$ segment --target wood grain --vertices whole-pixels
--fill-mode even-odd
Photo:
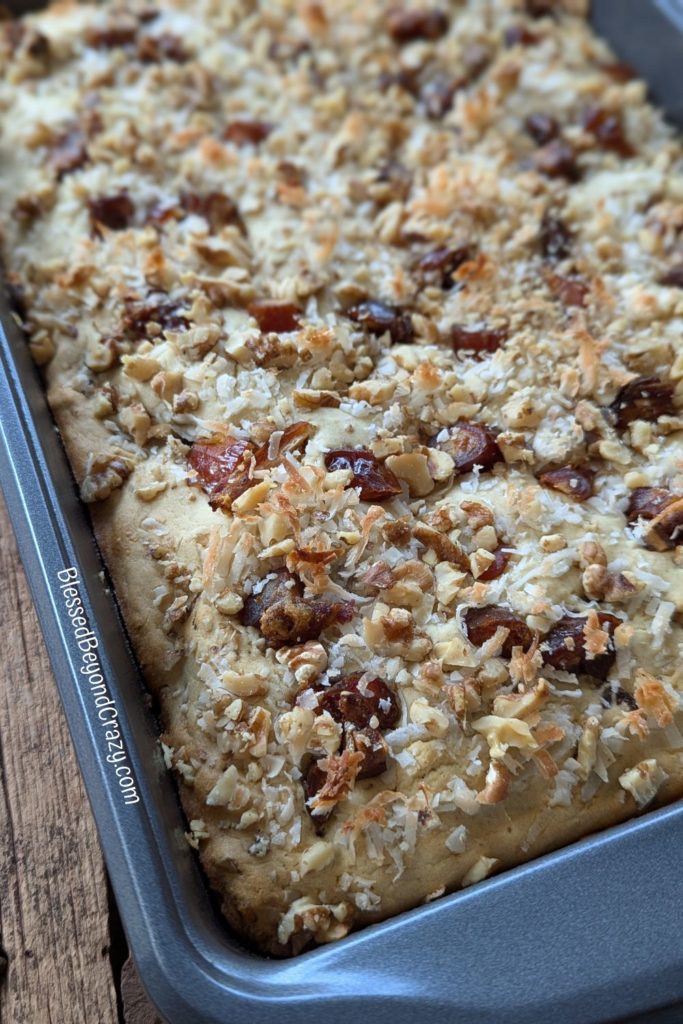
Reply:
[[[21,565],[19,561],[4,505],[0,505],[0,620],[2,627],[0,652],[0,1024],[112,1024],[123,1019],[117,1007],[116,981],[110,958],[110,937],[106,874],[94,826]],[[8,961],[3,975],[1,963],[3,956]]]

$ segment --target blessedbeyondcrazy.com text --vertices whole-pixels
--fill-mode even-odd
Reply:
[[[88,621],[79,589],[81,582],[76,568],[68,567],[58,572],[57,576],[66,611],[72,626],[74,641],[80,653],[79,673],[83,678],[83,684],[87,686],[99,723],[103,730],[103,740],[107,751],[106,760],[113,767],[125,804],[139,803],[139,797],[118,721],[119,713],[115,701],[110,694],[103,673],[98,652],[99,642]]]

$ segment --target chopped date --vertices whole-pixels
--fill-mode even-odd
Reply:
[[[615,81],[621,84],[629,82],[637,78],[637,74],[633,67],[624,62],[618,61],[601,64],[602,71]]]
[[[485,328],[467,328],[456,324],[451,326],[449,330],[451,343],[455,352],[471,353],[476,355],[491,354],[501,348],[507,338],[507,331],[503,329]]]
[[[613,639],[614,630],[621,624],[621,619],[608,613],[598,612],[600,627],[608,636],[605,652],[591,657],[586,645],[585,628],[588,621],[586,617],[567,615],[560,619],[545,636],[541,649],[544,664],[548,665],[556,669],[578,674],[585,674],[600,680],[605,680],[617,657]]]
[[[348,602],[335,602],[322,598],[305,599],[303,583],[297,577],[285,570],[280,570],[273,578],[267,581],[257,594],[253,593],[246,597],[241,614],[242,625],[257,627],[269,646],[275,648],[304,643],[318,638],[324,629],[337,622],[349,621],[352,613]]]
[[[360,780],[376,777],[384,772],[387,767],[388,746],[378,730],[372,729],[364,729],[362,730],[355,730],[349,735],[348,746],[353,747],[354,751],[362,753],[363,757],[356,779]]]
[[[683,289],[683,262],[674,265],[660,277],[658,283],[665,286],[671,287],[675,287]]]
[[[525,25],[520,23],[508,26],[504,32],[504,42],[506,47],[510,48],[516,46],[532,46],[539,42],[540,36],[532,31]]]
[[[555,12],[557,4],[555,0],[525,0],[524,6],[527,14],[531,17],[536,19],[548,16],[552,16]]]
[[[361,683],[364,674],[359,672],[346,677],[329,687],[318,691],[318,706],[321,711],[327,711],[337,722],[350,724],[360,729],[370,728],[383,730],[395,727],[401,717],[400,707],[395,693],[382,678],[374,678]]]
[[[227,125],[223,134],[224,139],[240,146],[249,144],[256,145],[268,138],[274,128],[273,124],[261,121],[244,119],[234,121]]]
[[[151,202],[147,205],[144,217],[144,224],[162,225],[169,221],[181,219],[183,214],[182,203],[182,199],[176,200],[161,198]]]
[[[397,70],[385,71],[380,75],[378,83],[379,90],[383,93],[388,92],[392,87],[396,87],[416,98],[419,92],[419,85],[417,73],[415,69],[402,67]]]
[[[249,469],[256,446],[248,440],[230,439],[215,443],[194,442],[190,450],[188,460],[192,468],[196,471],[207,494],[214,496],[222,494],[237,479],[249,482]]]
[[[85,38],[88,46],[98,49],[113,49],[127,46],[135,42],[137,34],[137,28],[133,26],[109,24],[109,26],[99,29],[93,27],[87,30]]]
[[[398,44],[406,44],[417,40],[436,41],[448,32],[449,24],[449,18],[445,11],[438,8],[423,10],[408,10],[395,8],[388,11],[386,21],[389,34]]]
[[[637,419],[655,422],[663,415],[672,415],[676,412],[673,403],[673,387],[656,376],[643,376],[632,380],[621,388],[610,407],[618,428],[623,429]]]
[[[142,63],[159,63],[166,60],[180,64],[185,63],[190,59],[190,55],[179,38],[175,34],[165,32],[157,36],[145,36],[138,44],[137,52],[138,58]]]
[[[544,257],[553,261],[563,260],[569,256],[572,243],[572,235],[564,220],[552,213],[546,211],[541,222],[540,233],[541,249]]]
[[[395,475],[368,449],[359,448],[357,449],[339,449],[326,452],[324,459],[326,468],[332,472],[340,470],[351,470],[352,478],[347,486],[359,488],[360,499],[370,502],[384,501],[403,492],[401,486]]]
[[[533,640],[533,634],[524,621],[507,609],[492,605],[478,608],[469,608],[466,612],[464,618],[468,638],[474,646],[480,647],[494,636],[498,628],[503,628],[509,631],[503,645],[501,653],[504,658],[511,658],[514,647],[521,647],[525,650],[529,648]]]
[[[211,232],[215,233],[225,226],[234,225],[238,227],[242,233],[246,234],[246,229],[237,205],[229,196],[217,191],[213,191],[202,195],[192,192],[182,192],[180,196],[180,204],[185,212],[200,215],[208,222]]]
[[[534,163],[537,170],[549,178],[563,178],[571,182],[575,182],[579,180],[581,173],[577,163],[576,153],[572,145],[564,139],[558,138],[538,149],[534,155]]]
[[[53,144],[49,160],[49,164],[59,181],[67,175],[81,168],[87,162],[88,156],[86,145],[86,135],[78,124],[72,124],[58,136]]]
[[[149,295],[146,300],[142,302],[126,301],[126,307],[120,324],[123,331],[136,337],[146,334],[148,325],[152,323],[157,324],[164,330],[177,331],[183,331],[188,329],[189,323],[185,314],[180,312],[180,306],[178,302],[168,298],[163,294]]]
[[[424,283],[435,283],[443,290],[447,290],[454,286],[453,274],[461,266],[472,259],[474,254],[471,246],[463,245],[452,248],[448,246],[441,246],[429,251],[421,257],[417,263],[416,268]]]
[[[525,121],[525,130],[538,145],[546,145],[558,136],[560,132],[560,127],[556,118],[550,115],[540,112],[528,116]]]
[[[641,519],[649,521],[653,519],[668,506],[678,499],[668,489],[659,487],[640,487],[632,490],[626,512],[627,521],[632,524]]]
[[[593,135],[602,148],[613,151],[625,158],[634,156],[635,150],[625,134],[620,114],[608,111],[598,106],[591,106],[585,113],[583,119],[583,125],[586,130]]]
[[[479,575],[478,582],[488,582],[496,579],[501,576],[506,569],[510,559],[510,553],[504,550],[502,546],[498,546],[492,553],[495,559],[484,572]]]
[[[288,186],[293,188],[298,187],[302,187],[306,184],[307,178],[307,173],[304,167],[290,160],[281,160],[277,166],[277,171],[282,181]]]
[[[310,425],[304,421],[298,421],[286,428],[281,435],[276,456],[270,457],[270,440],[259,446],[250,441],[229,438],[206,442],[195,442],[190,451],[189,462],[197,472],[204,489],[212,499],[212,504],[226,508],[238,497],[254,484],[253,471],[273,467],[285,452],[297,450],[306,442],[311,433]]]
[[[50,44],[48,38],[41,32],[28,26],[25,22],[11,19],[2,23],[2,32],[12,54],[14,54],[21,48],[27,56],[39,60],[46,58],[50,55]]]
[[[317,758],[311,761],[301,780],[308,812],[317,826],[317,832],[321,832],[324,825],[331,815],[332,810],[322,810],[311,807],[310,802],[322,789],[327,779],[327,773],[320,768],[318,762],[321,758]]]
[[[446,115],[452,108],[456,93],[478,79],[483,73],[491,62],[491,52],[485,47],[478,44],[473,44],[464,51],[462,59],[463,63],[462,73],[456,77],[449,76],[443,73],[436,73],[425,82],[420,92],[420,98],[428,117],[437,120]]]
[[[491,469],[494,464],[503,460],[503,456],[497,442],[495,433],[488,427],[482,424],[466,421],[458,421],[450,430],[448,437],[443,441],[437,443],[434,438],[431,443],[448,453],[454,459],[456,475],[470,472],[476,464],[484,470]]]
[[[28,308],[26,300],[26,292],[24,286],[18,283],[14,283],[7,281],[5,286],[11,310],[23,321],[26,321],[28,314]]]
[[[141,24],[146,24],[155,20],[159,15],[159,10],[151,6],[136,11],[136,16]]]
[[[414,335],[411,316],[399,308],[378,300],[370,299],[349,308],[346,312],[346,316],[375,336],[380,336],[388,332],[394,344],[403,344],[412,342]]]
[[[19,196],[16,201],[12,209],[12,215],[20,224],[29,225],[42,214],[42,208],[40,202],[37,198],[30,196]]]
[[[608,684],[603,690],[601,694],[601,700],[604,706],[609,707],[615,705],[624,706],[630,711],[634,711],[638,709],[638,704],[634,697],[620,685]]]
[[[298,318],[301,312],[297,306],[288,302],[281,302],[269,299],[259,299],[251,302],[248,307],[249,314],[256,319],[260,330],[265,333],[288,333],[300,329],[300,324]]]
[[[540,483],[580,502],[585,501],[593,495],[594,473],[589,469],[570,466],[564,466],[547,470],[539,475]]]
[[[88,204],[89,208],[91,225],[95,235],[101,237],[100,227],[103,226],[111,230],[118,231],[124,230],[132,225],[135,215],[135,207],[133,201],[126,192],[122,191],[109,196],[102,196],[90,199]]]
[[[23,38],[23,43],[26,54],[30,57],[35,60],[43,61],[49,57],[51,53],[51,47],[49,38],[40,31],[33,28],[29,28]]]
[[[578,278],[574,277],[565,277],[555,274],[549,274],[547,280],[550,288],[554,295],[567,307],[581,307],[585,306],[587,297],[590,291],[589,286]]]

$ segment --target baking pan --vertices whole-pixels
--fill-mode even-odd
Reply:
[[[237,942],[218,912],[184,834],[185,826],[172,778],[163,766],[155,721],[100,558],[23,336],[0,296],[0,477],[100,836],[106,862],[132,952],[147,992],[169,1024],[338,1024],[353,1019],[381,1024],[407,1024],[423,1014],[436,1024],[592,1024],[627,1019],[665,1023],[683,1021],[683,929],[679,925],[683,891],[680,851],[683,834],[683,804],[674,804],[452,895],[285,962],[252,954]],[[674,118],[683,114],[683,5],[677,0],[595,0],[595,22],[622,56],[650,76],[654,91]],[[101,683],[83,674],[83,650],[95,651]],[[68,614],[67,600],[81,600],[76,629]]]

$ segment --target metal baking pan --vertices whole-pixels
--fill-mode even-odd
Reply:
[[[590,838],[453,895],[287,961],[273,961],[243,949],[220,916],[193,854],[184,838],[185,826],[173,781],[162,764],[155,721],[96,546],[24,339],[0,298],[0,477],[103,847],[105,858],[132,952],[147,991],[169,1024],[318,1024],[370,1018],[377,1024],[408,1024],[422,1014],[439,1024],[590,1024],[629,1019],[652,1022],[683,1022],[683,941],[679,920],[683,897],[680,846],[683,833],[683,804],[676,804]],[[677,0],[594,0],[594,19],[622,57],[650,76],[655,94],[674,117],[683,115],[683,3]],[[86,622],[77,636],[65,607],[75,575]],[[87,686],[82,655],[88,646],[97,653],[103,684]]]

